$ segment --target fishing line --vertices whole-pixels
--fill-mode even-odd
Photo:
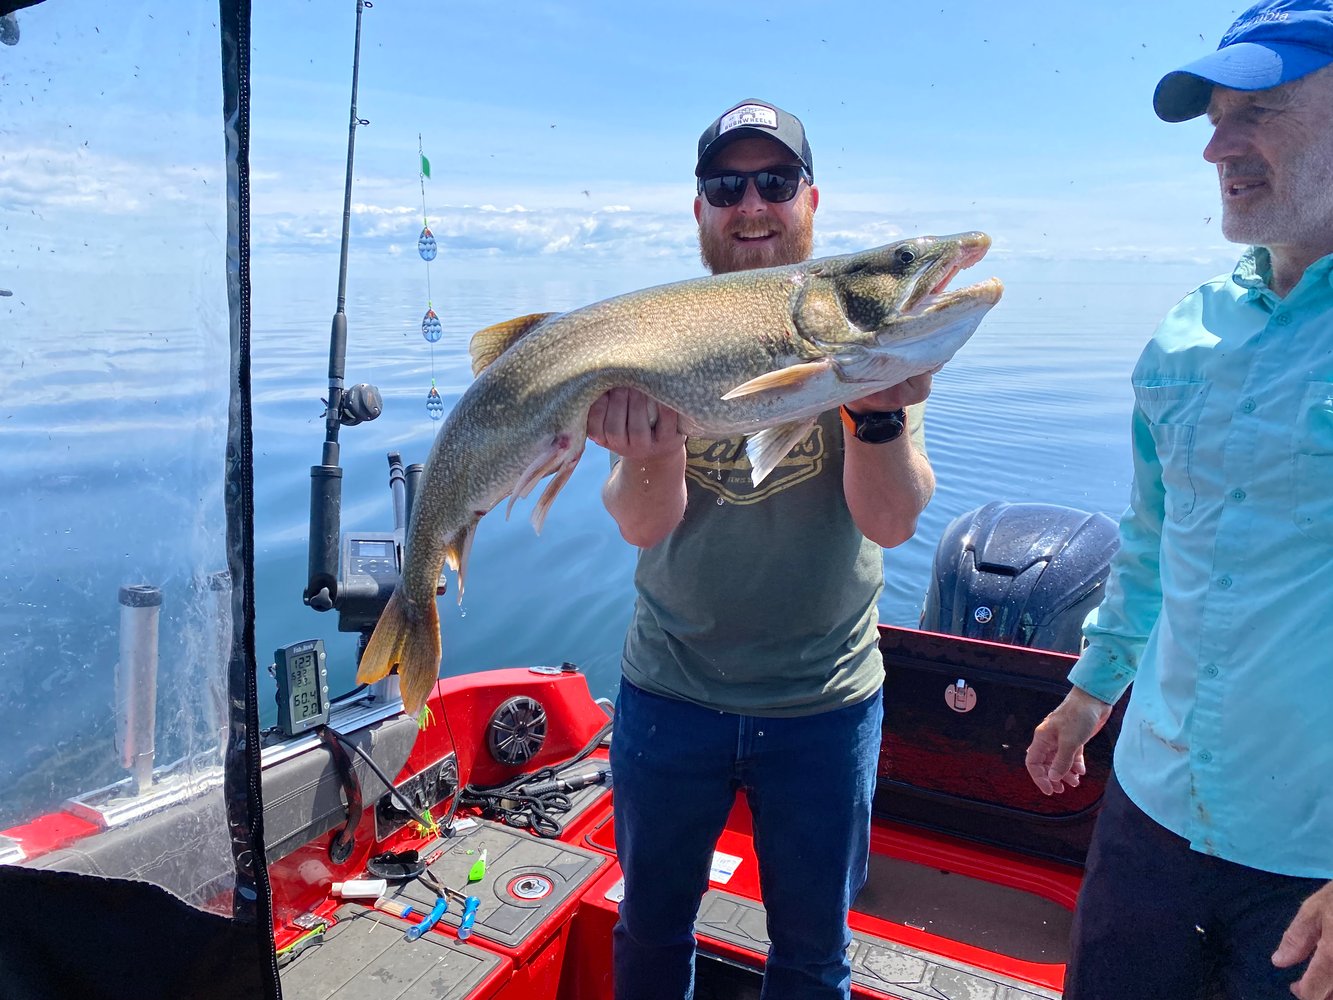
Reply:
[[[437,243],[430,229],[426,203],[425,182],[431,175],[430,162],[424,154],[420,132],[418,138],[419,168],[419,180],[421,189],[423,228],[417,244],[419,253],[425,263],[427,296],[427,309],[422,319],[421,330],[423,337],[431,346],[431,385],[426,398],[426,409],[432,421],[441,419],[445,407],[436,387],[434,345],[442,338],[442,325],[433,307],[430,276],[430,263],[436,258],[438,250]]]

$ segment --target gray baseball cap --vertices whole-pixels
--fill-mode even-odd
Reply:
[[[730,107],[707,127],[699,138],[696,176],[702,176],[709,162],[724,148],[738,139],[751,136],[760,136],[774,140],[791,152],[813,178],[812,156],[803,125],[799,119],[770,103],[754,99],[748,99]]]

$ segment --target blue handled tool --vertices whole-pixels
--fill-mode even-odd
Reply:
[[[471,935],[480,901],[477,896],[466,896],[464,900],[462,914],[457,933],[458,940],[465,940]]]
[[[437,924],[448,908],[448,897],[446,893],[446,889],[433,874],[427,866],[416,877],[433,892],[437,898],[433,907],[423,920],[409,928],[404,936],[407,941],[415,941]]]
[[[447,909],[448,903],[447,897],[441,896],[436,902],[429,914],[424,917],[422,921],[409,927],[404,935],[405,940],[414,941],[418,939],[438,922]]]
[[[437,923],[447,910],[449,899],[457,900],[461,908],[460,922],[457,931],[457,939],[461,941],[468,939],[471,935],[480,901],[477,896],[469,895],[444,885],[427,866],[417,878],[437,895],[437,901],[430,913],[419,923],[409,928],[405,936],[409,940],[416,940]]]
[[[441,887],[448,897],[457,901],[463,907],[457,934],[458,940],[465,940],[471,935],[476,916],[476,912],[480,904],[480,900],[477,896],[469,895],[446,886]]]

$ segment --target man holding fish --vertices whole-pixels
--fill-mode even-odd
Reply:
[[[605,488],[606,503],[626,538],[642,548],[636,579],[640,599],[625,647],[614,751],[618,847],[628,891],[616,939],[617,985],[624,997],[687,997],[693,980],[693,921],[709,875],[710,856],[739,786],[748,791],[772,942],[767,979],[783,997],[847,997],[847,908],[866,875],[869,810],[879,743],[881,663],[877,649],[876,602],[882,586],[882,549],[909,538],[934,485],[922,446],[920,412],[933,373],[965,343],[1004,291],[996,278],[953,289],[951,279],[984,257],[991,240],[980,232],[916,237],[867,251],[807,261],[816,201],[808,142],[797,119],[770,105],[750,100],[717,119],[699,143],[697,211],[704,259],[716,274],[632,292],[560,314],[535,314],[499,323],[474,334],[470,346],[476,378],[452,408],[431,447],[408,526],[402,575],[359,661],[358,682],[372,684],[397,668],[404,710],[421,717],[437,690],[442,651],[436,595],[443,565],[457,570],[459,597],[479,521],[507,498],[510,506],[546,481],[531,518],[537,529],[592,438],[621,456]]]
[[[714,847],[740,787],[751,809],[770,942],[764,996],[791,998],[847,998],[850,987],[848,908],[866,878],[871,804],[880,744],[882,661],[877,647],[876,604],[883,585],[882,549],[910,539],[935,483],[923,446],[921,415],[932,375],[922,374],[823,414],[765,480],[754,485],[742,437],[686,437],[677,413],[633,389],[615,389],[597,401],[589,413],[588,436],[620,457],[603,489],[604,502],[626,539],[641,548],[636,575],[638,600],[625,646],[612,752],[617,849],[626,884],[615,934],[615,990],[618,1000],[689,997],[694,987],[694,921],[709,880]],[[714,274],[800,263],[810,257],[819,191],[813,184],[811,152],[800,120],[771,104],[751,99],[726,111],[703,133],[698,147],[696,212],[702,260]]]

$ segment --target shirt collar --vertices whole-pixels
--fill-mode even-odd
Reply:
[[[1255,298],[1267,293],[1272,294],[1269,284],[1272,276],[1271,259],[1269,252],[1265,247],[1252,246],[1247,249],[1238,262],[1233,272],[1232,279],[1239,286],[1249,290],[1249,298]]]
[[[1250,246],[1238,261],[1231,278],[1239,286],[1248,290],[1247,299],[1276,298],[1271,289],[1272,270],[1271,255],[1265,247]],[[1333,285],[1333,253],[1316,260],[1306,270],[1299,283],[1303,284],[1311,279],[1327,281]]]

